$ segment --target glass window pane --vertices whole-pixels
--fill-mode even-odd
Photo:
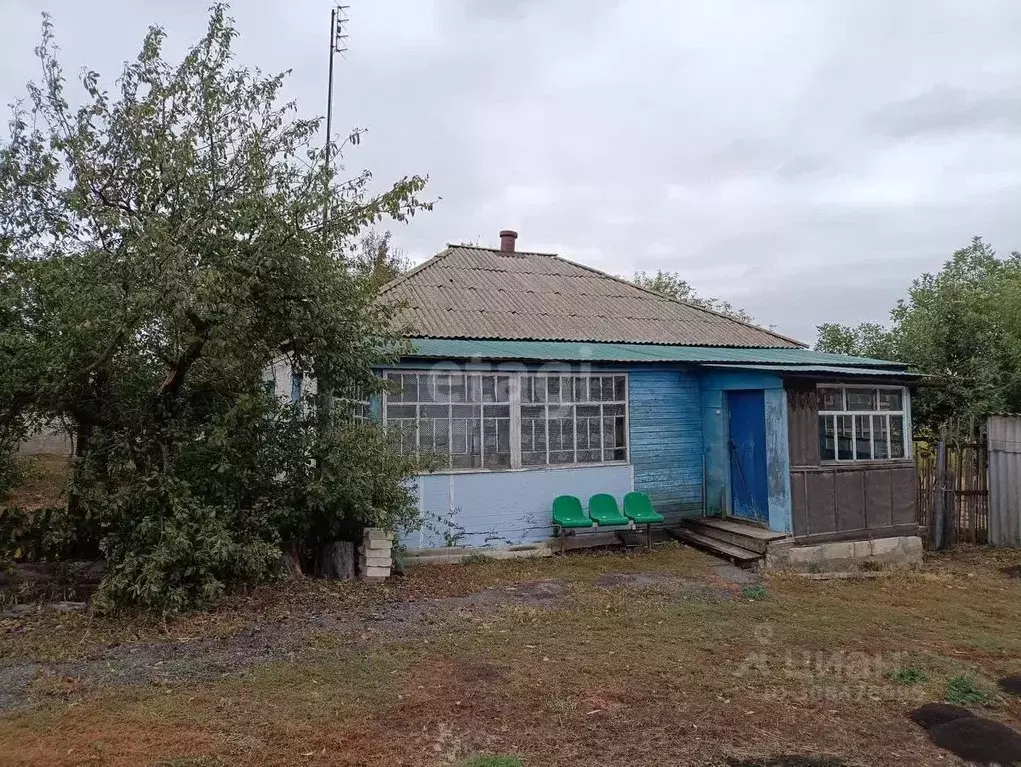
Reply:
[[[615,404],[613,405],[607,405],[603,406],[603,411],[604,415],[623,416],[625,411],[625,407],[624,404]]]
[[[545,406],[521,406],[521,450],[522,466],[546,465],[546,435]]]
[[[469,402],[482,402],[481,389],[481,376],[475,375],[470,375],[466,377],[467,388],[468,387],[466,400]]]
[[[882,389],[879,392],[879,410],[899,411],[903,411],[902,390]]]
[[[455,418],[479,418],[480,414],[480,406],[476,405],[451,405],[452,416]]]
[[[613,401],[614,389],[612,376],[606,376],[602,378],[601,385],[602,392],[601,393],[601,397],[602,401]]]
[[[435,377],[431,375],[420,375],[418,378],[418,402],[435,402]]]
[[[522,403],[530,402],[534,401],[534,376],[522,376],[520,380],[520,399]]]
[[[451,375],[450,390],[450,402],[466,402],[467,392],[464,374]]]
[[[571,464],[575,462],[574,454],[574,450],[567,450],[555,451],[551,450],[550,455],[550,465],[556,465]]]
[[[820,446],[820,454],[822,460],[835,460],[835,445],[834,420],[833,416],[819,416]]]
[[[392,405],[388,403],[387,408],[387,420],[408,419],[414,419],[416,416],[417,406],[413,405]]]
[[[601,462],[601,449],[584,450],[580,449],[577,452],[577,463],[596,463]]]
[[[449,453],[449,430],[451,425],[449,419],[435,419],[433,422],[434,426],[433,445],[434,452],[439,453]]]
[[[872,455],[871,430],[871,416],[855,416],[855,436],[856,460],[866,460],[871,459]]]
[[[469,432],[469,420],[462,418],[453,418],[451,426],[452,438],[450,452],[456,455],[467,455],[469,451],[468,430]]]
[[[510,376],[498,376],[496,383],[496,400],[499,402],[510,402]]]
[[[567,403],[574,401],[574,392],[573,379],[570,377],[563,377],[560,381],[560,385],[561,401]]]
[[[434,392],[434,401],[445,403],[450,401],[450,393],[451,383],[449,374],[439,374],[433,376]]]
[[[483,462],[485,468],[506,468],[510,466],[509,419],[484,418],[483,423],[483,439],[484,449]]]
[[[482,393],[482,402],[496,402],[496,376],[486,375],[481,377]]]
[[[819,402],[819,411],[840,411],[844,410],[843,403],[843,391],[841,388],[827,387],[818,388]]]
[[[449,414],[449,410],[447,405],[424,405],[420,407],[420,417],[433,419],[440,418],[447,418]]]
[[[509,419],[510,415],[510,405],[486,405],[484,409],[485,413],[483,414],[488,418],[505,418]]]
[[[580,405],[576,407],[578,418],[587,417],[594,417],[598,418],[600,415],[600,405]]]
[[[415,420],[402,420],[397,422],[397,426],[400,431],[401,436],[400,447],[403,454],[415,454],[417,449],[416,442],[417,428]]]
[[[904,420],[903,416],[897,415],[890,415],[891,458],[902,458],[905,456],[904,433]]]
[[[864,388],[849,388],[846,389],[847,405],[847,410],[852,411],[871,411],[877,409],[876,396],[876,390]]]
[[[547,396],[547,401],[551,403],[560,403],[560,378],[551,376],[546,379],[548,398]]]
[[[854,417],[850,416],[836,416],[836,457],[838,461],[849,461],[855,457],[850,446],[850,439],[852,439],[852,425],[850,421]]]
[[[583,402],[588,401],[588,379],[585,377],[574,377],[574,400],[577,402]]]
[[[421,419],[418,424],[419,438],[419,447],[422,452],[431,452],[433,444],[433,419]]]
[[[402,392],[401,399],[407,402],[418,402],[418,374],[403,374],[401,377]]]
[[[873,434],[873,456],[877,459],[885,459],[890,457],[887,444],[888,428],[888,416],[882,415],[877,415],[872,417]]]
[[[620,402],[624,402],[626,397],[625,392],[625,376],[614,376],[614,400]]]

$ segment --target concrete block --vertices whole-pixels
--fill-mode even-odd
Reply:
[[[873,556],[883,556],[896,554],[900,544],[900,538],[895,537],[876,539],[872,541],[872,552]]]
[[[871,557],[873,552],[871,540],[853,541],[853,557],[856,559],[865,559]]]
[[[373,539],[369,540],[365,540],[364,543],[365,548],[375,550],[384,551],[388,553],[393,547],[393,541],[388,539]]]
[[[393,534],[387,533],[382,528],[364,528],[363,539],[365,541],[393,541]]]
[[[362,575],[367,578],[386,578],[390,576],[390,567],[366,567],[362,569]]]
[[[392,565],[392,560],[388,557],[373,557],[367,558],[363,557],[358,561],[362,568],[369,567],[383,567],[390,568]]]
[[[806,565],[820,562],[823,558],[820,546],[795,546],[786,550],[785,557],[788,563],[793,566]]]
[[[916,557],[920,562],[924,551],[922,539],[918,536],[906,536],[901,538],[901,546],[905,554],[910,558]]]
[[[820,545],[821,553],[821,557],[824,561],[831,562],[846,560],[852,560],[855,556],[855,542],[846,541],[848,542],[837,542]]]

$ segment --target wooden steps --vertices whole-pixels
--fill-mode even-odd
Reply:
[[[771,543],[786,539],[788,535],[769,530],[756,524],[736,520],[732,518],[710,518],[683,519],[681,526],[669,529],[672,536],[704,550],[730,560],[739,565],[749,567],[757,567],[764,559]]]

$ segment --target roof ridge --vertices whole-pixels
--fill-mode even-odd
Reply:
[[[554,258],[560,258],[556,253],[552,253],[533,251],[523,251],[519,250],[509,251],[505,251],[500,248],[494,248],[466,243],[449,243],[445,244],[447,249],[465,249],[480,250],[495,253],[499,255],[510,256],[540,256]]]
[[[636,284],[622,277],[608,273],[563,257],[556,254],[550,254],[554,258],[575,266],[637,289],[663,299],[734,322],[738,324],[764,332],[789,343],[793,343],[799,347],[808,349],[809,345],[801,341],[783,335],[764,327],[737,318],[719,311],[712,310]]]

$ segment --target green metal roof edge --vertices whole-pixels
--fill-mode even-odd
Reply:
[[[912,372],[905,369],[879,368],[869,368],[854,366],[790,365],[731,364],[729,365],[709,364],[702,367],[716,370],[735,369],[793,373],[829,373],[841,375],[887,377],[894,377],[904,379],[925,378],[922,374]]]
[[[783,365],[787,366],[826,365],[842,368],[863,367],[907,373],[907,366],[901,363],[871,358],[825,353],[805,349],[678,346],[554,341],[464,339],[410,338],[414,351],[409,357],[444,359],[511,359],[541,361],[638,362],[669,362]]]

